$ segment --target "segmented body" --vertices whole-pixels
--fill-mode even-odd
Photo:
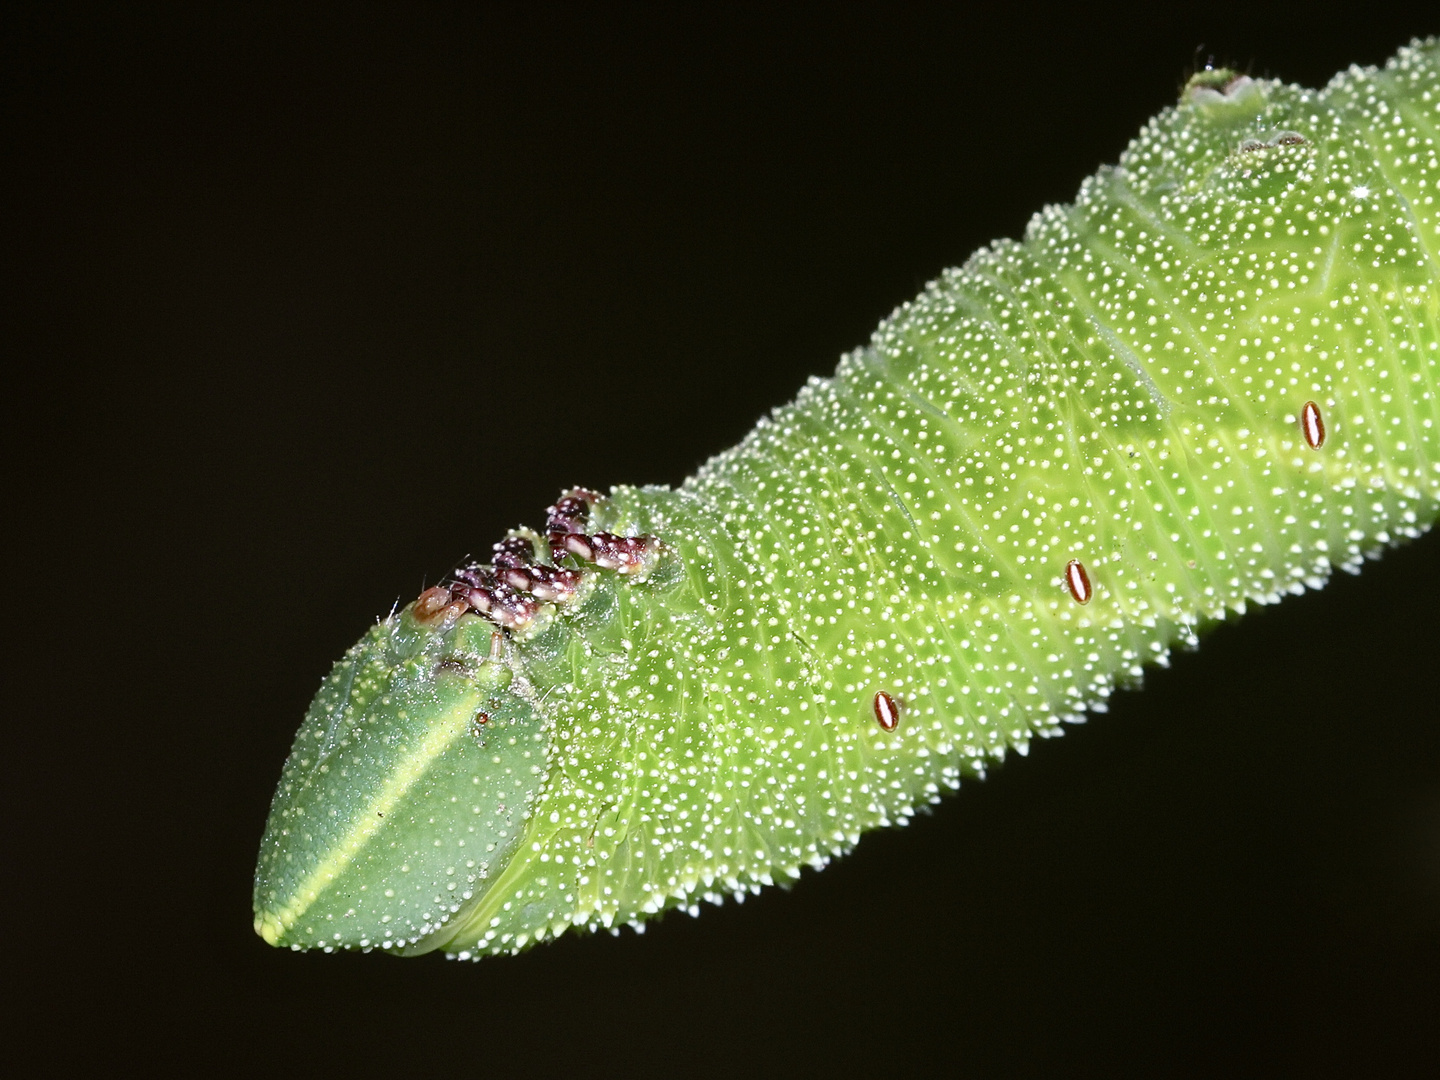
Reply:
[[[515,635],[507,660],[543,721],[545,757],[513,855],[405,930],[337,942],[468,955],[514,950],[571,926],[610,926],[783,880],[849,849],[865,830],[901,820],[1007,751],[1056,732],[1212,621],[1302,589],[1433,523],[1440,501],[1440,53],[1432,43],[1402,51],[1383,72],[1347,71],[1320,92],[1214,73],[1193,79],[1180,105],[1151,121],[1118,165],[1087,181],[1074,204],[1044,209],[1020,243],[1000,242],[940,278],[883,324],[872,340],[677,490],[619,489],[558,530],[553,507],[547,537],[528,564],[479,569],[417,610],[424,619],[474,620],[478,610]],[[576,568],[614,548],[627,575]],[[292,904],[276,924],[304,939],[305,912]],[[525,618],[486,610],[508,587]]]

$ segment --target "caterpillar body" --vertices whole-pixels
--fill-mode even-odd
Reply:
[[[1085,181],[1074,204],[1043,209],[1020,242],[998,242],[940,278],[883,323],[872,339],[677,489],[573,490],[550,507],[544,531],[515,530],[485,565],[470,564],[370,630],[333,669],[311,705],[283,771],[261,847],[254,892],[257,932],[274,945],[478,956],[519,950],[569,929],[614,928],[790,879],[849,850],[867,830],[900,821],[1033,738],[1054,735],[1215,621],[1313,586],[1431,525],[1440,509],[1440,44],[1405,47],[1382,70],[1351,68],[1319,92],[1207,69],[1141,131],[1117,165]]]

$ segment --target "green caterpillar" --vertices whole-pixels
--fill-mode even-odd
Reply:
[[[1054,735],[1214,621],[1312,586],[1432,524],[1440,507],[1440,150],[1440,43],[1405,47],[1381,70],[1347,70],[1318,92],[1216,70],[1203,71],[1071,205],[1046,207],[1019,242],[998,242],[940,278],[881,325],[871,340],[679,488],[619,488],[606,497],[576,489],[551,506],[544,532],[519,531],[365,635],[334,668],[312,703],[283,772],[261,847],[254,892],[257,931],[271,944],[474,956],[516,951],[570,928],[614,928],[790,879],[851,849],[864,831],[899,821],[1034,737]]]

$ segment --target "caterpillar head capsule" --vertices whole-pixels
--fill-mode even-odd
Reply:
[[[437,618],[422,599],[378,624],[337,663],[311,704],[283,771],[266,827],[254,887],[255,928],[268,943],[303,948],[376,947],[425,951],[424,940],[484,892],[515,846],[527,807],[541,781],[546,748],[541,725],[506,659],[503,639],[489,621],[461,610]]]

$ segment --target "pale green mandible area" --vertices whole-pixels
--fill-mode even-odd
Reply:
[[[1212,70],[1192,78],[1179,103],[1148,123],[1118,163],[1085,182],[1073,204],[1043,209],[1020,242],[998,242],[943,276],[882,324],[873,338],[677,490],[628,488],[556,502],[544,534],[518,531],[509,547],[376,626],[336,667],[311,706],[280,781],[256,871],[256,929],[273,945],[481,955],[515,951],[570,928],[637,926],[654,913],[755,890],[848,851],[865,831],[900,820],[1011,750],[1060,731],[1214,621],[1307,588],[1430,526],[1440,506],[1440,214],[1440,49],[1431,41],[1402,50],[1382,71],[1350,69],[1319,92]]]

